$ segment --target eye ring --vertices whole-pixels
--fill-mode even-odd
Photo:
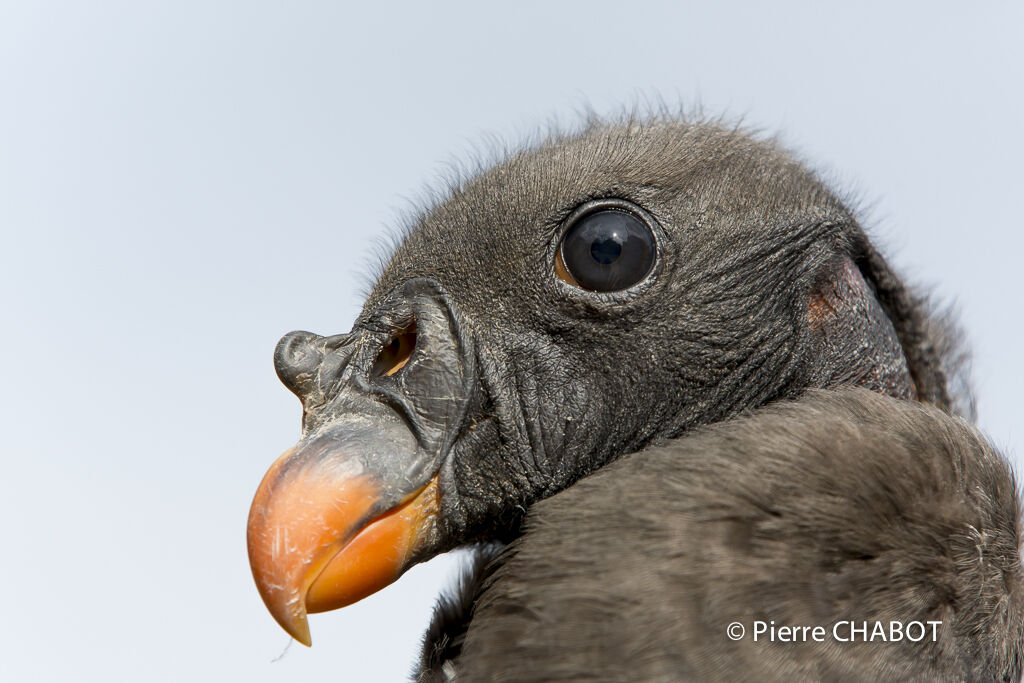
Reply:
[[[591,201],[578,208],[569,218],[556,249],[554,271],[558,278],[571,285],[587,291],[612,293],[629,289],[643,282],[654,272],[659,250],[653,220],[643,209],[627,201],[616,199]]]

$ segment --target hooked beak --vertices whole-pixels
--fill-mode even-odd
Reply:
[[[366,445],[354,452],[351,434],[329,433],[286,452],[269,469],[256,493],[250,510],[247,535],[250,564],[260,595],[277,622],[295,639],[308,646],[312,644],[306,614],[332,610],[351,604],[394,582],[411,563],[412,556],[430,540],[438,506],[437,475],[403,492],[366,468],[358,452],[367,453]]]
[[[356,328],[348,334],[326,337],[293,331],[279,342],[274,363],[282,382],[303,401],[305,438],[272,465],[255,494],[248,518],[247,539],[250,564],[260,595],[278,623],[299,642],[311,644],[306,614],[347,606],[392,583],[413,563],[427,558],[441,546],[439,471],[457,436],[476,385],[473,344],[461,331],[459,316],[436,280],[414,279],[406,282],[382,307],[372,329]],[[396,330],[390,341],[381,330]]]

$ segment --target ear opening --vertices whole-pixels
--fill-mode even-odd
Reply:
[[[917,295],[901,281],[881,255],[861,233],[852,260],[872,290],[876,300],[893,326],[908,363],[908,368],[920,401],[932,404],[946,411],[972,416],[973,406],[965,381],[961,382],[964,386],[959,388],[962,396],[954,396],[950,390],[949,366],[957,364],[958,333],[953,325],[931,313],[926,299]]]
[[[807,303],[807,319],[817,351],[811,378],[812,386],[824,387],[857,386],[898,398],[909,400],[918,399],[918,392],[909,367],[909,363],[893,323],[878,301],[874,292],[850,257],[841,255],[831,259],[821,268]]]

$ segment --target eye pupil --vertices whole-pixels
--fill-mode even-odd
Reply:
[[[608,265],[613,263],[620,257],[622,250],[621,244],[614,237],[609,239],[597,240],[591,243],[590,251],[593,258],[597,263],[604,265]]]
[[[652,269],[656,254],[655,238],[649,223],[637,214],[625,208],[617,206],[611,208],[603,208],[588,212],[576,219],[566,232],[560,246],[560,262],[568,276],[558,275],[568,282],[593,291],[615,291],[629,288],[645,279]]]

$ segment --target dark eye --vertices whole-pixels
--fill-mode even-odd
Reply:
[[[613,291],[629,288],[644,279],[650,272],[655,260],[656,250],[655,239],[649,224],[638,216],[624,209],[611,208],[597,210],[583,215],[568,229],[561,243],[556,263],[556,273],[565,281],[592,291]]]

